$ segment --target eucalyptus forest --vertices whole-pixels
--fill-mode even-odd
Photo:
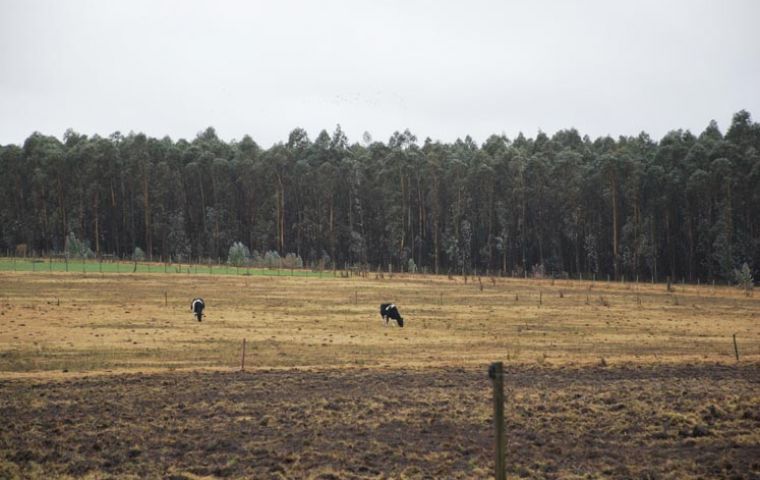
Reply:
[[[658,141],[643,132],[635,136],[590,138],[571,128],[548,135],[539,131],[534,137],[493,135],[480,144],[468,136],[451,143],[419,139],[409,130],[394,133],[384,144],[365,133],[361,142],[351,143],[340,127],[311,139],[305,130],[296,127],[285,141],[264,149],[249,136],[225,143],[210,126],[190,141],[154,138],[138,133],[87,136],[68,129],[62,139],[34,132],[20,145],[0,145],[0,248],[3,254],[56,255],[66,251],[67,242],[80,241],[97,257],[131,258],[138,250],[153,261],[226,260],[232,244],[239,241],[253,257],[275,252],[280,256],[295,255],[309,268],[353,268],[457,274],[592,276],[701,281],[731,279],[735,269],[746,262],[753,271],[760,271],[760,127],[746,111],[739,111],[724,134],[713,120],[701,133],[673,129]]]

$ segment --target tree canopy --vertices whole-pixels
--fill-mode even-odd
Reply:
[[[760,126],[741,110],[724,135],[712,121],[700,135],[676,129],[657,142],[644,133],[631,137],[589,139],[573,129],[513,138],[493,134],[480,145],[468,136],[452,143],[421,141],[409,130],[394,133],[385,144],[365,133],[362,143],[350,144],[340,126],[311,140],[304,129],[294,129],[286,141],[263,150],[251,137],[224,143],[210,127],[191,141],[152,138],[140,133],[87,136],[68,130],[62,140],[35,132],[21,145],[0,146],[0,250],[13,252],[20,243],[39,255],[65,251],[68,237],[81,239],[98,255],[130,256],[139,247],[149,259],[226,258],[234,241],[252,251],[294,253],[308,265],[356,265],[437,272],[523,274],[638,276],[692,280],[731,279],[736,268],[746,262],[753,272],[760,271]]]

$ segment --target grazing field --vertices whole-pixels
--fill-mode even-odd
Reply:
[[[331,479],[408,478],[488,478],[492,473],[491,386],[485,371],[490,361],[504,361],[507,372],[508,467],[512,478],[760,478],[760,300],[727,287],[676,285],[671,293],[664,285],[606,282],[459,278],[408,276],[353,278],[142,273],[29,272],[0,272],[0,478],[312,478]],[[406,322],[404,328],[383,326],[377,307],[384,301],[396,302]],[[202,295],[207,305],[203,322],[197,322],[190,311],[190,299]],[[243,338],[247,343],[246,372],[239,372]],[[740,360],[736,361],[732,334],[736,334]]]

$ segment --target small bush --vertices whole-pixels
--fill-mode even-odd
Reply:
[[[417,272],[417,267],[413,259],[410,258],[407,263],[407,269],[408,273],[412,273],[413,274]]]
[[[298,268],[303,268],[303,261],[300,256],[293,253],[288,253],[282,261],[283,268],[293,269]]]
[[[748,263],[744,262],[741,269],[734,269],[734,277],[738,287],[746,293],[744,294],[748,296],[752,295],[752,291],[754,286],[754,280],[750,269]]]
[[[531,270],[533,278],[540,279],[545,278],[546,276],[546,270],[544,265],[542,264],[537,264],[533,266]]]
[[[233,242],[229,249],[227,262],[231,265],[236,267],[240,267],[245,266],[248,262],[250,256],[250,252],[248,248],[240,242]]]
[[[281,265],[281,257],[277,251],[269,251],[265,253],[263,260],[263,266],[270,269],[279,268]]]
[[[81,241],[72,232],[66,237],[65,252],[66,258],[80,258],[85,259],[90,258],[94,258],[95,255],[86,241]]]

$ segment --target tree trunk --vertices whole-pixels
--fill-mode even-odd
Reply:
[[[61,179],[59,175],[57,178],[57,191],[58,195],[59,208],[61,212],[63,240],[65,245],[67,234],[68,236],[68,227],[66,211],[63,195],[63,189]]]
[[[99,199],[99,193],[96,189],[94,196],[93,205],[94,218],[95,240],[96,254],[99,259],[100,257],[100,245],[99,236],[100,238],[99,223],[98,207]]]
[[[609,181],[610,179],[610,186],[612,194],[612,235],[613,257],[613,261],[614,279],[617,280],[619,276],[619,250],[618,228],[619,214],[618,216],[617,183],[614,174],[610,174]]]
[[[434,226],[433,224],[434,229],[433,233],[434,237],[434,259],[435,273],[438,274],[439,272],[439,224],[437,216],[434,221]]]
[[[277,179],[277,214],[278,244],[279,251],[284,254],[285,246],[285,228],[284,223],[285,217],[284,186],[281,175],[278,172]]]
[[[149,185],[147,171],[143,176],[143,199],[145,232],[146,246],[148,258],[152,260],[152,246],[151,223],[149,189]]]

